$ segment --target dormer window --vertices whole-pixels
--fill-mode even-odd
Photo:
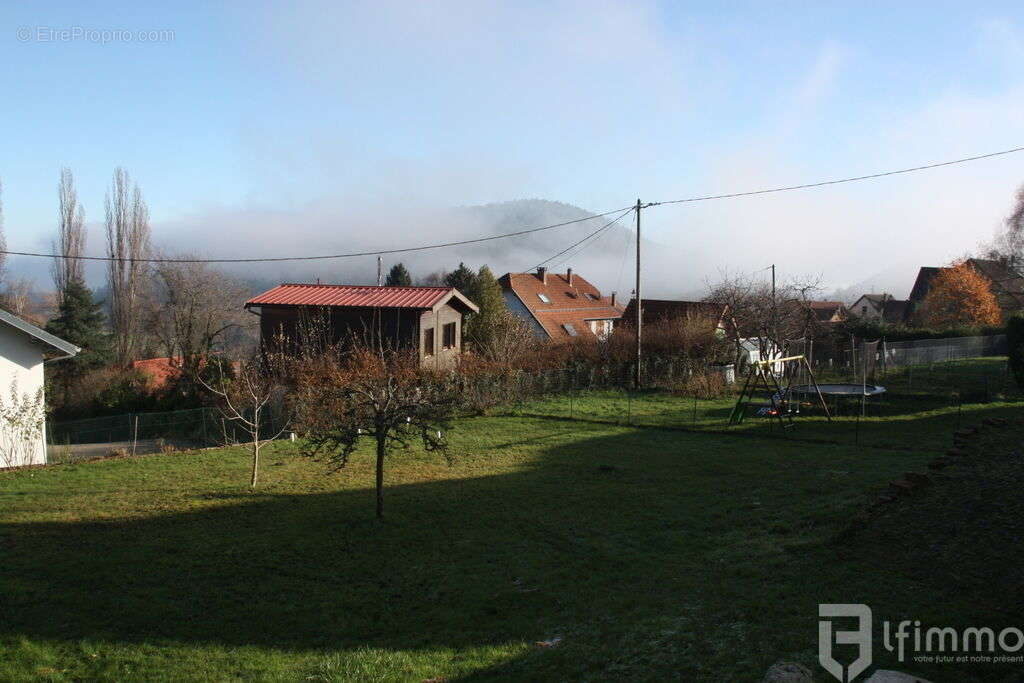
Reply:
[[[594,301],[598,300],[598,297],[593,294],[589,292],[588,292],[584,294],[590,300]]]
[[[568,335],[574,337],[579,335],[575,328],[571,323],[566,323],[562,325]]]
[[[542,293],[538,293],[538,298],[544,303],[551,303],[551,302],[548,296]]]

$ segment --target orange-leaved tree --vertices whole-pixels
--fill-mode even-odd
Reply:
[[[929,327],[938,328],[961,326],[996,325],[1001,322],[1002,316],[995,296],[991,290],[991,282],[977,271],[965,260],[939,270],[933,280],[928,293],[923,300],[919,317],[922,324]]]

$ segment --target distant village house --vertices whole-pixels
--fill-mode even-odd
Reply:
[[[527,323],[537,338],[564,341],[579,337],[594,339],[606,339],[622,316],[622,308],[616,301],[616,294],[606,297],[593,285],[570,269],[565,273],[549,273],[546,268],[541,267],[534,273],[507,273],[499,279],[508,309]]]
[[[907,300],[897,300],[887,293],[880,294],[863,294],[850,308],[850,312],[860,320],[869,321],[877,321],[892,324],[899,324],[904,322],[908,304]]]
[[[1024,279],[1011,259],[998,260],[970,258],[966,262],[980,275],[989,280],[991,290],[1003,315],[1004,319],[1015,313],[1024,310]],[[934,279],[942,269],[938,267],[921,267],[910,294],[907,306],[906,320],[912,323],[914,316],[921,310],[921,305],[929,292]]]
[[[728,305],[718,303],[695,301],[649,299],[644,298],[641,303],[642,324],[648,325],[667,320],[693,320],[706,325],[708,329],[722,336],[733,336],[735,325],[731,319]],[[636,299],[634,298],[627,304],[622,317],[622,325],[635,327],[636,315]]]

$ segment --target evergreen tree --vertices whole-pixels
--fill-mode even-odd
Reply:
[[[83,349],[79,354],[54,365],[52,374],[59,387],[65,391],[88,371],[107,365],[110,361],[109,338],[104,329],[104,316],[102,310],[102,304],[94,301],[91,292],[81,280],[73,279],[66,286],[57,316],[50,320],[45,330]]]
[[[400,262],[392,266],[386,278],[386,286],[398,286],[405,287],[412,286],[412,279],[409,272],[403,264]]]
[[[446,286],[453,287],[457,289],[472,300],[470,294],[475,290],[477,275],[461,261],[459,267],[454,271],[447,274],[444,281]]]
[[[466,317],[465,337],[471,345],[479,349],[488,345],[492,337],[498,330],[503,323],[507,310],[501,287],[488,266],[483,265],[475,276],[472,288],[464,293],[479,308],[479,312]]]

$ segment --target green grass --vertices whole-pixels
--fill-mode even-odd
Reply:
[[[386,520],[373,519],[372,460],[363,452],[340,474],[297,456],[294,444],[276,443],[267,454],[258,492],[246,491],[247,456],[240,448],[89,462],[0,473],[0,652],[0,680],[498,680],[756,680],[779,658],[816,666],[818,602],[865,602],[880,619],[907,615],[945,625],[993,623],[992,614],[972,596],[889,570],[876,554],[844,554],[834,541],[854,513],[903,471],[920,470],[933,455],[925,450],[868,448],[525,417],[485,417],[459,421],[453,434],[457,455],[453,465],[415,450],[392,457],[387,475]],[[913,667],[933,680],[980,680],[985,671]],[[879,645],[875,664],[899,667]],[[562,638],[554,648],[537,642]]]
[[[989,416],[1014,415],[1024,400],[1006,373],[1006,358],[993,357],[903,368],[891,371],[877,381],[887,387],[887,394],[867,400],[863,419],[859,399],[828,400],[833,419],[827,420],[818,406],[808,405],[792,426],[782,429],[777,421],[756,416],[752,407],[741,424],[729,425],[729,416],[736,402],[736,395],[700,401],[664,390],[630,391],[619,389],[584,390],[538,398],[503,409],[509,415],[540,416],[638,426],[655,426],[691,430],[892,449],[930,450],[939,453],[950,446],[952,433],[962,425]],[[820,372],[819,382],[844,381],[841,376]],[[755,407],[768,403],[766,391],[750,405]]]

